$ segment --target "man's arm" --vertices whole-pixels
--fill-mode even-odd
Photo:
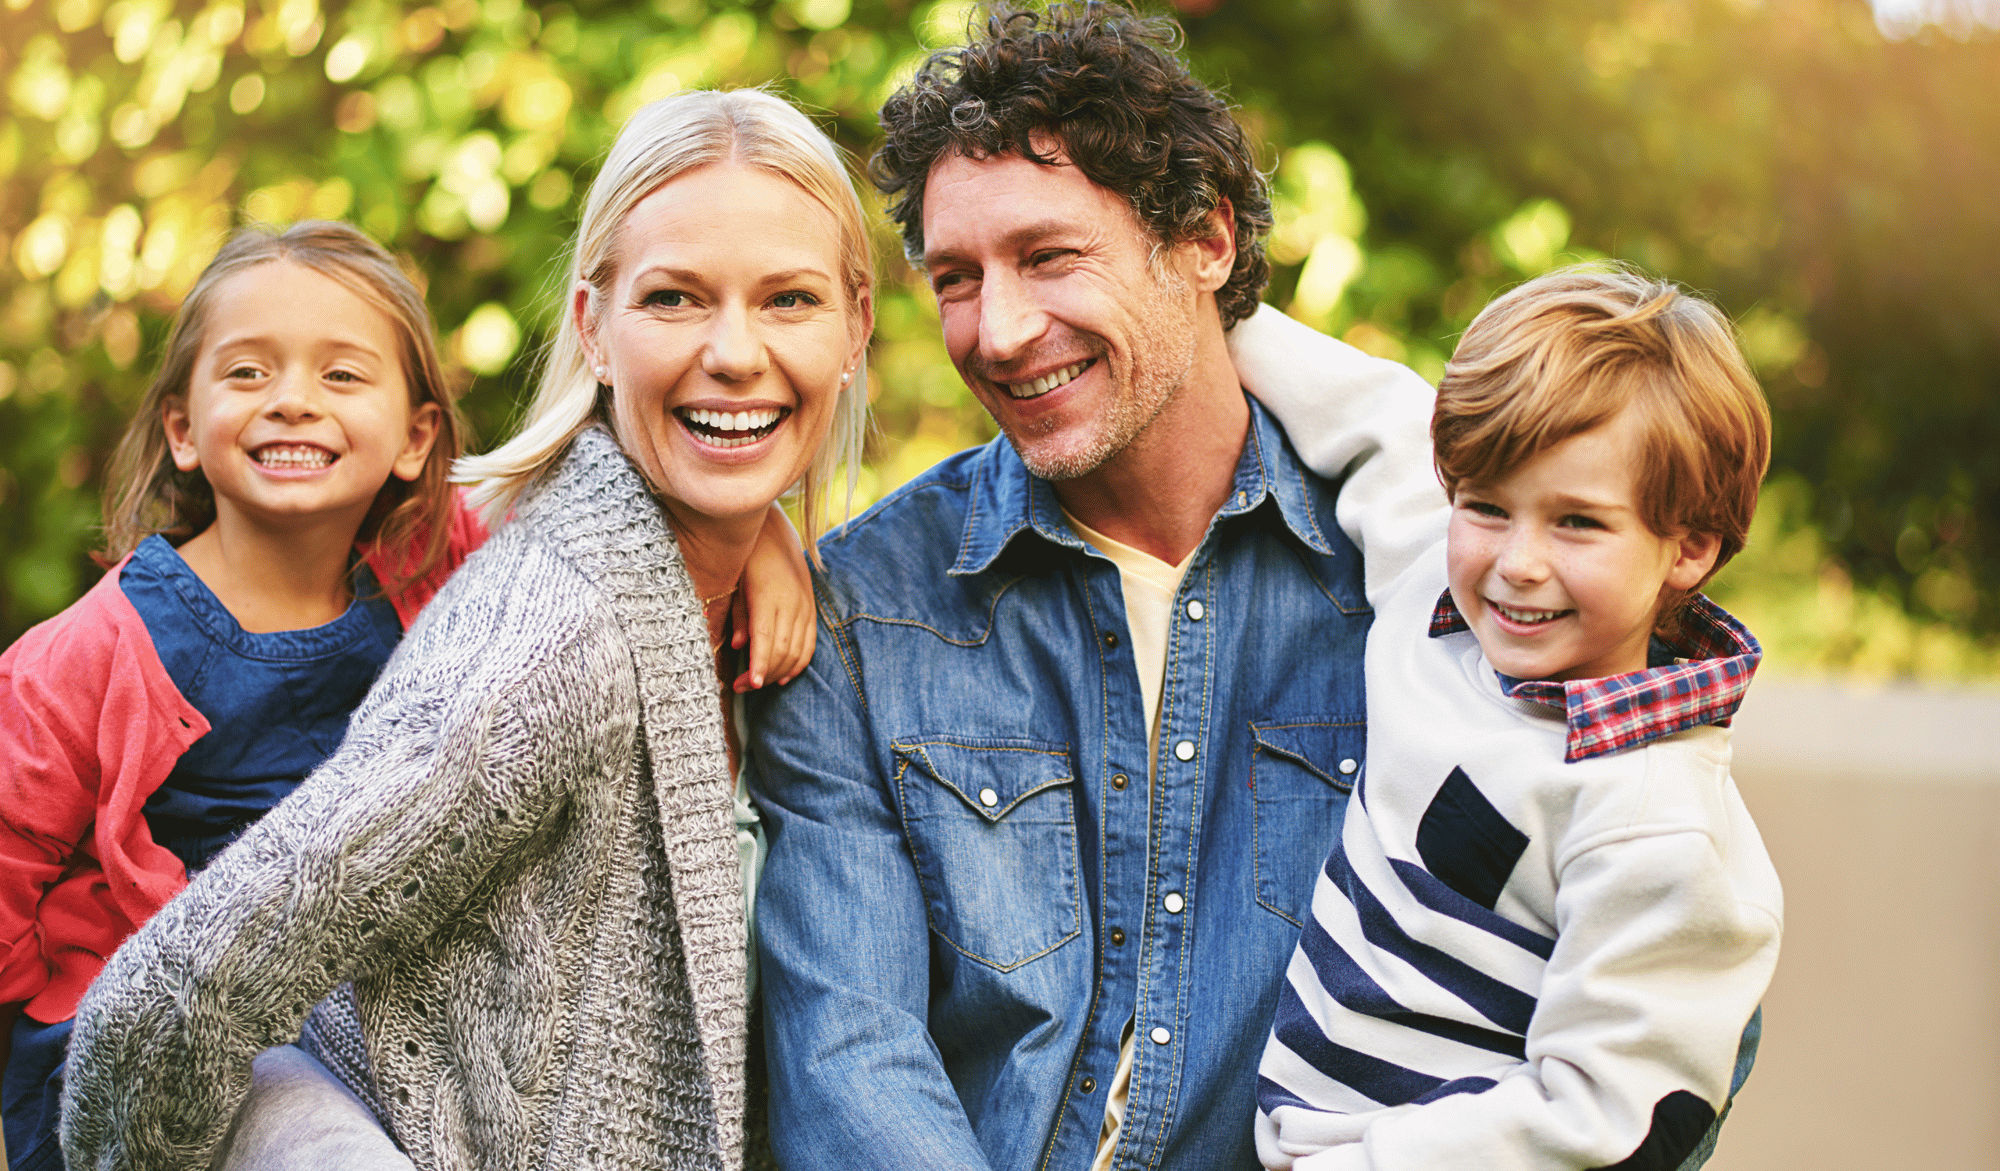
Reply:
[[[748,759],[751,783],[766,823],[770,847],[756,910],[772,1096],[772,1143],[783,1166],[984,1171],[988,1166],[927,1029],[930,974],[928,918],[888,778],[878,773],[851,643],[823,624],[810,668],[773,698],[754,703]]]
[[[1363,552],[1366,592],[1371,603],[1379,603],[1382,591],[1421,553],[1444,535],[1449,510],[1431,462],[1430,424],[1435,392],[1413,371],[1397,362],[1375,358],[1299,323],[1267,304],[1229,331],[1230,353],[1243,386],[1277,417],[1304,463],[1322,476],[1343,479],[1335,506],[1338,524]]]

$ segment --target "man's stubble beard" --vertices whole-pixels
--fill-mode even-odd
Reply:
[[[1162,263],[1155,269],[1154,299],[1134,316],[1142,326],[1132,337],[1132,382],[1127,392],[1115,398],[1086,444],[1079,450],[1055,453],[1032,452],[1011,430],[1007,437],[1032,475],[1054,482],[1076,479],[1094,472],[1123,451],[1148,428],[1169,405],[1192,372],[1194,351],[1194,314],[1174,309],[1186,299],[1188,286],[1185,279]]]

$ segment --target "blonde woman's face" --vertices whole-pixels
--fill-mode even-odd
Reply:
[[[762,168],[718,163],[684,174],[654,190],[629,211],[615,238],[617,269],[593,316],[587,286],[574,291],[573,304],[587,359],[613,389],[613,412],[620,441],[682,522],[757,516],[804,475],[828,434],[839,392],[858,366],[871,322],[867,302],[853,303],[841,278],[839,227],[833,215],[795,184]]]

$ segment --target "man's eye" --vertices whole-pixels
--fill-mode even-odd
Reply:
[[[934,294],[942,296],[948,292],[962,289],[971,279],[968,274],[957,272],[947,272],[933,276],[931,283]]]
[[[1045,249],[1033,253],[1030,258],[1031,265],[1040,266],[1066,258],[1074,254],[1074,250],[1064,249]]]

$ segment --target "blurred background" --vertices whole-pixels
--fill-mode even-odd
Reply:
[[[1575,258],[1622,257],[1708,293],[1733,317],[1776,411],[1776,456],[1751,545],[1713,590],[1763,637],[1770,657],[1740,726],[1742,783],[1787,877],[1794,914],[1763,1061],[1723,1145],[1718,1169],[2000,1163],[2000,425],[2000,0],[1175,0],[1196,74],[1232,95],[1277,184],[1272,301],[1309,323],[1436,379],[1459,331],[1494,293]],[[637,105],[685,86],[769,84],[802,104],[861,159],[875,146],[874,109],[930,48],[963,38],[970,6],[955,0],[0,0],[0,644],[67,605],[92,583],[104,463],[147,381],[176,303],[233,224],[346,217],[408,257],[429,296],[480,447],[506,436],[530,384],[579,196],[619,124]],[[993,429],[944,358],[929,298],[882,227],[872,436],[855,508]]]

